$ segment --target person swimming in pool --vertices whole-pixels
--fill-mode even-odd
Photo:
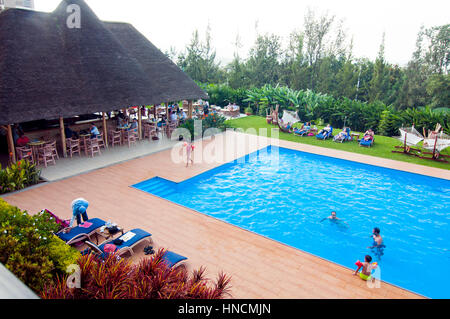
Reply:
[[[329,220],[335,222],[342,222],[346,224],[348,227],[348,224],[344,221],[337,217],[336,212],[334,211],[332,211],[330,216],[327,217],[322,219],[320,222],[324,222],[323,221],[328,219]]]
[[[373,235],[371,236],[373,239],[374,240],[372,246],[368,246],[368,248],[373,250],[377,257],[380,258],[383,254],[384,256],[384,248],[386,247],[384,244],[383,239],[380,234],[380,229],[377,227],[376,226],[373,230]]]

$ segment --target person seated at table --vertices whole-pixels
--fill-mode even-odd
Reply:
[[[157,123],[157,127],[162,127],[165,123],[165,117],[163,117],[165,116],[161,117]]]
[[[91,123],[90,129],[91,139],[96,138],[99,134],[100,136],[100,133],[98,129],[94,123]]]
[[[138,126],[138,122],[137,119],[133,119],[132,123],[131,124],[129,129],[127,130],[133,131],[137,131]]]
[[[203,113],[204,115],[208,115],[209,113],[209,104],[207,100],[203,107]]]
[[[27,145],[30,141],[30,139],[26,136],[25,136],[23,132],[19,132],[19,136],[16,142],[16,145],[20,147],[23,147]]]
[[[172,112],[169,112],[169,118],[171,122],[175,122],[179,119],[178,118],[175,112],[174,111],[170,111]]]
[[[180,117],[182,121],[186,120],[187,116],[184,110],[181,110],[180,113]]]
[[[120,114],[119,112],[118,121],[118,127],[124,127],[128,126],[130,121],[128,116],[124,114],[121,112]]]
[[[66,126],[65,129],[65,137],[68,138],[73,138],[78,139],[78,133],[74,131],[69,127],[71,126]]]

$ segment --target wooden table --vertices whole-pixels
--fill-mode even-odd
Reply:
[[[125,142],[125,132],[131,128],[131,125],[126,125],[128,126],[119,126],[118,129],[119,129],[121,133],[121,136],[122,144],[126,143]]]
[[[352,138],[352,141],[355,137],[357,142],[358,141],[360,137],[360,134],[358,133],[352,133],[350,134]]]
[[[80,140],[84,141],[83,142],[84,151],[86,156],[87,156],[88,150],[87,140],[90,139],[91,135],[92,134],[79,134]]]
[[[27,145],[31,147],[32,150],[32,154],[33,160],[37,165],[38,161],[38,152],[41,147],[47,142],[39,140],[37,141],[33,141],[28,143]]]
[[[118,230],[116,233],[112,234],[109,232],[108,228],[104,227],[102,227],[95,232],[97,243],[98,245],[98,236],[100,236],[107,240],[109,239],[120,232],[122,236],[124,234],[124,230],[123,227],[121,227],[117,226]]]

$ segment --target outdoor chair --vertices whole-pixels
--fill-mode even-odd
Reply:
[[[80,149],[81,151],[80,141],[79,139],[75,139],[70,138],[66,139],[66,146],[67,152],[72,158],[73,154],[79,153],[77,154],[81,156]]]
[[[114,148],[115,145],[122,145],[122,138],[121,131],[113,131],[110,140],[111,140],[111,144]]]
[[[331,126],[329,131],[327,131],[319,132],[316,136],[317,139],[325,140],[334,136],[331,134],[333,133],[333,129]]]
[[[70,229],[70,231],[66,233],[65,231],[68,230],[68,227],[62,229],[56,233],[57,236],[68,244],[70,245],[81,241],[86,239],[91,241],[91,236],[95,234],[100,227],[105,226],[106,222],[98,218],[93,218],[81,224]]]
[[[99,153],[97,154],[101,155],[100,147],[97,138],[90,138],[86,140],[87,144],[87,151],[93,158],[94,156],[94,154]]]
[[[89,241],[85,242],[90,248],[101,255],[105,253],[105,246],[112,243],[115,247],[115,254],[122,255],[127,252],[134,256],[133,248],[143,242],[146,242],[148,246],[153,243],[151,238],[151,234],[141,229],[137,228],[129,231],[124,234],[118,238],[103,242],[102,244],[98,246]],[[118,240],[121,242],[119,244]]]
[[[97,140],[100,148],[106,149],[106,146],[104,140],[103,133],[99,133],[101,134],[97,135]]]
[[[56,141],[50,141],[46,143],[45,143],[44,147],[48,146],[51,147],[53,155],[58,159],[59,159],[59,155],[57,150]]]
[[[53,146],[47,145],[43,147],[38,149],[37,158],[37,162],[38,166],[41,162],[42,163],[47,167],[49,163],[53,163],[55,166],[56,164]]]
[[[126,141],[127,142],[129,147],[133,144],[136,145],[136,139],[137,141],[136,134],[134,131],[125,131],[124,134],[124,141]]]
[[[17,160],[27,159],[28,160],[31,162],[35,161],[34,160],[33,156],[33,152],[31,148],[27,147],[16,147],[16,150]]]
[[[143,138],[149,138],[149,140],[151,140],[153,136],[157,136],[157,132],[156,127],[155,125],[148,124],[144,124],[143,131]]]
[[[173,132],[177,127],[177,122],[169,122],[167,126],[166,124],[166,134],[168,138],[171,138],[171,136]]]

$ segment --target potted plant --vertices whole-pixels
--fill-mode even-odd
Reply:
[[[247,107],[246,107],[244,111],[247,116],[248,114],[248,116],[253,114],[253,111],[251,107],[249,106]]]

